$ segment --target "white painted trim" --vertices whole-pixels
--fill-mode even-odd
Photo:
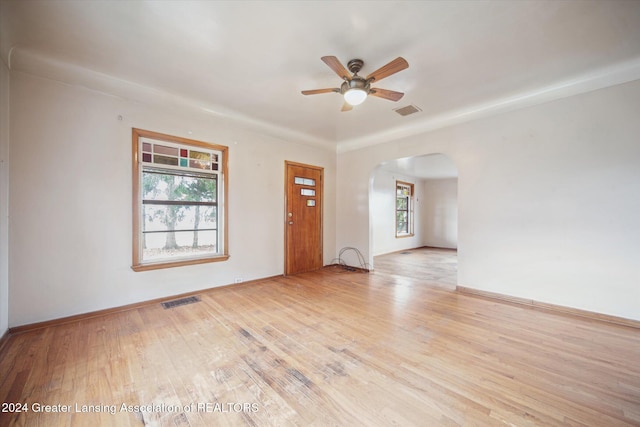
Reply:
[[[520,93],[465,108],[427,117],[423,120],[355,138],[335,141],[328,140],[252,118],[222,106],[169,93],[159,89],[128,81],[51,58],[38,52],[12,47],[9,57],[9,69],[15,70],[90,89],[113,96],[157,106],[181,109],[224,118],[264,134],[341,153],[379,144],[490,116],[616,85],[640,79],[640,58],[616,64],[580,75],[534,91]]]
[[[498,99],[485,103],[428,117],[421,121],[415,122],[409,125],[385,130],[377,133],[338,142],[337,152],[341,153],[375,145],[466,122],[551,101],[616,85],[640,79],[640,58],[597,70],[536,90]]]
[[[10,58],[10,69],[54,80],[74,86],[78,86],[115,97],[139,102],[157,107],[190,111],[196,114],[212,115],[235,122],[251,130],[257,131],[263,134],[325,149],[335,152],[335,142],[329,141],[290,129],[245,116],[238,112],[219,105],[170,93],[160,89],[150,87],[142,84],[121,79],[72,64],[57,60],[37,52],[20,48],[12,48]]]

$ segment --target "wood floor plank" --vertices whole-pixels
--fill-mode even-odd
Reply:
[[[0,413],[1,426],[144,426],[425,426],[542,426],[640,426],[640,330],[565,314],[559,314],[455,292],[456,270],[455,250],[418,249],[376,258],[376,271],[366,274],[333,267],[302,275],[270,279],[203,292],[200,302],[165,310],[159,303],[10,336],[0,353],[0,396],[3,402],[22,402],[30,405],[70,405],[72,412],[44,412]],[[76,406],[94,408],[94,412],[75,412]]]

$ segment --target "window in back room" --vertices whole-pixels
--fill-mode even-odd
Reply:
[[[395,213],[396,223],[396,237],[404,237],[413,236],[413,226],[414,184],[400,181],[396,181],[396,209]]]

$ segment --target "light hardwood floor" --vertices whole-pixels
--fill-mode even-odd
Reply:
[[[404,278],[409,278],[418,279],[423,283],[430,286],[442,287],[451,289],[455,289],[457,284],[457,251],[453,249],[432,248],[422,247],[392,253],[374,257],[374,268],[376,273],[395,277],[399,279]]]
[[[137,426],[141,425],[182,426],[335,426],[570,425],[609,426],[640,425],[640,330],[555,314],[456,293],[449,283],[422,279],[419,274],[398,275],[399,264],[427,254],[393,254],[404,262],[377,258],[375,273],[348,272],[334,267],[293,277],[279,278],[203,292],[199,303],[164,310],[158,303],[124,312],[14,335],[0,353],[0,401],[27,403],[29,413],[0,413],[0,426]],[[31,408],[34,404],[71,405],[72,413],[36,413]],[[115,405],[115,413],[76,413],[75,405]],[[120,411],[123,405],[157,405],[149,411]]]

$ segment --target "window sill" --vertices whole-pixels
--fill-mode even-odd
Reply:
[[[416,236],[412,233],[413,234],[406,234],[396,235],[396,238],[404,238],[408,237],[412,237]]]
[[[230,256],[226,254],[213,257],[197,258],[191,259],[187,259],[175,261],[166,261],[154,263],[136,264],[131,266],[132,270],[137,272],[144,271],[185,266],[192,265],[215,262],[219,262],[228,260]]]

